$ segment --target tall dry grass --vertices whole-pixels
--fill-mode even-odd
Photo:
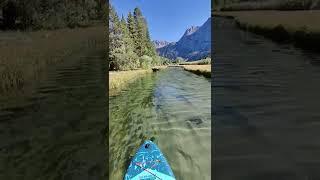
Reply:
[[[100,25],[95,27],[71,29],[63,29],[51,31],[23,32],[11,31],[13,32],[0,32],[0,95],[3,94],[14,91],[20,91],[29,85],[34,83],[50,66],[64,61],[68,61],[68,57],[73,54],[81,51],[103,41],[104,25]]]
[[[293,33],[299,30],[305,30],[309,32],[320,32],[320,25],[319,21],[320,15],[320,10],[314,10],[310,11],[245,11],[219,12],[215,12],[214,15],[227,16],[231,16],[235,18],[235,20],[244,25],[251,26],[258,26],[262,28],[273,28],[280,25],[284,27],[287,31]]]
[[[320,24],[318,21],[320,17],[320,10],[310,10],[306,11],[237,11],[219,12],[215,12],[214,15],[219,16],[234,17],[237,24],[241,29],[259,34],[279,42],[287,42],[292,43],[301,48],[318,52],[320,51]]]
[[[211,78],[211,65],[182,65],[184,69],[184,70],[194,73],[198,75],[202,75],[208,78]]]
[[[152,72],[152,70],[151,69],[145,70],[146,69],[143,69],[139,70],[121,71],[109,71],[109,96],[113,96],[118,94],[122,90],[126,88],[128,84],[132,82],[138,78],[144,75],[144,74]]]

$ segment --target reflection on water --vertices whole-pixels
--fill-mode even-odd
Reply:
[[[50,70],[47,75],[47,79],[39,83],[39,86],[34,95],[23,103],[12,97],[0,102],[3,107],[7,104],[11,104],[11,108],[4,108],[0,109],[0,179],[9,180],[19,180],[23,179],[27,180],[72,179],[84,180],[93,179],[97,180],[102,179],[106,171],[105,150],[103,129],[106,125],[105,76],[105,61],[101,52],[85,52],[73,56],[57,67]]]
[[[248,180],[277,179],[299,180],[304,179],[320,179],[320,158],[320,125],[319,121],[320,115],[319,109],[320,105],[320,69],[318,65],[320,61],[320,55],[300,50],[290,45],[284,44],[276,44],[271,41],[250,33],[238,30],[230,19],[215,18],[214,29],[214,40],[215,57],[213,87],[215,130],[215,151],[214,162],[216,167],[214,173],[216,179],[244,179]]]
[[[156,137],[156,142],[167,158],[174,172],[177,179],[201,179],[205,180],[210,179],[211,175],[210,168],[211,159],[210,155],[211,147],[211,86],[210,79],[195,75],[178,68],[170,68],[156,73],[150,74],[138,80],[131,85],[129,89],[118,96],[110,98],[109,103],[109,163],[110,179],[121,179],[125,172],[130,158],[144,140],[152,137]]]

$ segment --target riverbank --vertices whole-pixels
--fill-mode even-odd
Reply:
[[[198,75],[202,75],[208,78],[211,78],[211,64],[207,65],[181,65],[184,69],[185,70],[193,73]]]
[[[69,29],[49,30],[44,30],[32,32],[8,31],[0,32],[0,73],[2,76],[0,82],[0,98],[2,95],[5,97],[10,94],[28,90],[32,91],[38,80],[44,76],[46,71],[54,65],[67,61],[68,61],[69,57],[84,50],[91,50],[89,49],[97,50],[98,46],[101,48],[104,41],[105,28],[103,24],[99,24],[94,27]]]
[[[162,66],[156,66],[152,67],[152,69],[154,72],[165,69],[169,66],[164,65]]]
[[[234,18],[239,28],[253,32],[262,35],[271,39],[278,42],[294,43],[297,46],[305,49],[316,50],[320,50],[320,24],[317,22],[320,17],[320,10],[293,11],[282,11],[268,10],[266,11],[221,11],[219,12],[217,11],[212,14],[216,17],[221,17]]]
[[[109,96],[113,96],[118,94],[121,90],[125,89],[129,83],[133,82],[133,81],[147,73],[151,73],[153,71],[150,69],[146,69],[148,70],[139,70],[121,71],[109,71]]]
[[[178,64],[180,65],[206,65],[211,64],[211,59],[210,57],[206,57],[208,58],[198,60],[196,61],[189,61],[181,63]]]
[[[128,84],[132,82],[138,78],[142,77],[144,74],[153,72],[165,69],[168,66],[155,66],[149,69],[130,70],[128,71],[109,71],[109,96],[113,96],[116,95],[122,90],[126,88]]]
[[[248,0],[249,1],[245,1],[227,4],[222,7],[215,7],[215,9],[219,9],[222,11],[232,11],[251,10],[311,10],[320,9],[320,1],[318,0],[280,0],[282,1],[276,0],[266,0],[262,1]]]

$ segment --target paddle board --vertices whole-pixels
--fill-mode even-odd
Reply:
[[[147,140],[140,147],[132,159],[130,163],[124,178],[124,180],[176,180],[171,168],[168,163],[163,154],[154,142]]]

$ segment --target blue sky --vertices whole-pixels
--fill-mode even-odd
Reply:
[[[119,16],[121,17],[122,13],[126,18],[129,11],[133,12],[134,7],[139,7],[147,21],[150,33],[152,40],[165,40],[171,42],[178,41],[185,31],[188,28],[193,25],[198,26],[202,25],[210,16],[211,4],[211,0],[110,0],[111,3],[115,8]]]

